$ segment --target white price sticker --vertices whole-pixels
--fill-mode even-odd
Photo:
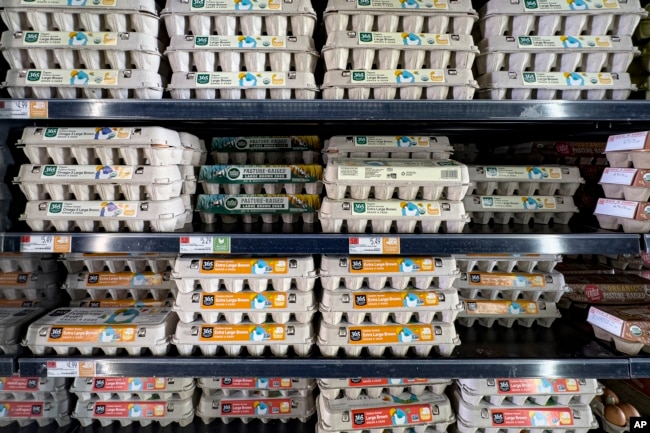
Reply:
[[[374,254],[400,254],[400,239],[395,237],[351,237],[349,240],[349,254],[353,255]]]
[[[21,237],[20,251],[24,253],[71,253],[71,236],[49,235],[25,235]]]
[[[606,184],[610,184],[631,185],[637,172],[637,169],[631,168],[605,168],[600,182]]]
[[[626,218],[635,218],[636,213],[639,202],[610,199],[605,199],[601,198],[598,202],[594,213],[597,214],[614,216]]]
[[[181,236],[179,244],[179,252],[186,254],[230,254],[231,242],[230,237],[216,236]]]
[[[96,372],[95,361],[64,361],[48,360],[46,364],[47,366],[47,377],[94,377]]]
[[[605,152],[636,150],[644,149],[648,135],[648,131],[640,132],[616,135],[613,135],[609,137],[606,145]]]
[[[48,118],[48,105],[47,101],[38,101],[17,100],[13,101],[0,101],[0,119],[44,119]]]

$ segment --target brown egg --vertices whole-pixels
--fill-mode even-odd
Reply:
[[[628,403],[619,403],[618,406],[624,413],[626,417],[627,422],[629,422],[630,418],[633,417],[639,417],[640,415],[637,409],[632,405]]]
[[[610,389],[604,388],[603,393],[601,397],[602,400],[605,405],[615,405],[619,403],[619,399],[617,395],[612,391]]]
[[[607,421],[617,426],[624,427],[626,424],[626,418],[625,414],[622,409],[615,405],[605,405],[604,416]]]

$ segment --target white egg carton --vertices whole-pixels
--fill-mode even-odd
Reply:
[[[421,3],[413,0],[399,1],[367,0],[360,3],[350,0],[329,0],[324,15],[324,23],[328,34],[337,31],[355,31],[408,32],[418,33],[423,32],[439,34],[470,34],[478,16],[470,0],[431,0]]]
[[[76,227],[85,232],[94,232],[100,227],[109,232],[116,232],[126,228],[133,232],[142,232],[146,230],[157,232],[172,232],[183,228],[186,223],[186,209],[182,199],[179,197],[163,201],[28,201],[24,212],[19,218],[26,222],[33,231],[47,231],[53,228],[60,232],[73,231]]]
[[[469,170],[469,177],[474,187],[474,193],[478,195],[500,195],[504,196],[537,194],[542,195],[554,195],[573,196],[584,181],[578,167],[564,166],[487,166],[470,165]]]
[[[601,72],[594,73],[578,72],[533,72],[497,71],[488,73],[479,77],[478,82],[480,89],[477,93],[480,99],[509,100],[552,100],[556,99],[567,100],[625,100],[630,96],[631,92],[636,90],[636,86],[631,82],[629,74]]]
[[[503,300],[471,299],[469,300],[463,300],[464,308],[459,314],[457,322],[461,325],[470,327],[477,323],[482,326],[491,327],[496,323],[505,327],[510,328],[516,323],[521,326],[526,327],[531,327],[535,324],[546,328],[550,327],[555,320],[562,316],[555,303],[541,301],[519,300]]]
[[[650,203],[646,202],[629,201],[621,200],[600,198],[597,203],[594,213],[601,228],[611,230],[617,230],[622,227],[624,233],[645,233],[650,232]]]
[[[352,399],[359,399],[362,395],[372,399],[380,398],[383,394],[396,397],[406,392],[418,396],[425,394],[436,394],[440,395],[444,394],[445,390],[453,381],[445,379],[417,378],[351,378],[349,379],[318,379],[318,384],[321,396],[329,400],[337,399],[342,396]]]
[[[211,155],[217,164],[227,164],[231,163],[244,165],[249,164],[278,164],[282,163],[291,164],[314,164],[318,163],[321,142],[318,136],[245,136],[241,137],[214,137],[211,146]]]
[[[375,398],[365,396],[355,399],[346,397],[330,400],[321,395],[316,398],[318,418],[318,428],[320,432],[349,432],[354,431],[366,433],[380,433],[387,428],[394,433],[422,433],[433,430],[439,432],[446,432],[448,427],[455,421],[454,411],[447,396],[425,392],[418,396],[406,392],[398,396],[383,394]]]
[[[3,398],[7,398],[17,400],[29,400],[50,399],[59,400],[67,397],[67,378],[22,377],[17,376],[3,377],[0,378],[0,394]]]
[[[13,272],[0,273],[0,297],[8,300],[29,299],[39,299],[44,298],[51,299],[56,297],[59,292],[59,275],[55,272],[51,272],[47,273],[38,271],[32,272],[25,272],[17,271]]]
[[[184,400],[189,399],[193,396],[195,389],[195,383],[194,378],[135,377],[76,377],[70,389],[70,393],[75,393],[80,400],[84,401],[93,400],[129,400],[133,399],[146,400],[152,399],[159,400]]]
[[[458,289],[460,297],[470,300],[480,298],[491,300],[503,299],[515,301],[521,299],[532,301],[542,300],[548,303],[558,302],[562,295],[570,291],[564,280],[564,276],[558,272],[540,272],[532,273],[514,272],[510,273],[502,272],[492,272],[475,271],[471,272],[462,272],[453,285]]]
[[[481,54],[476,59],[477,70],[479,75],[502,70],[518,72],[529,70],[542,72],[561,71],[570,71],[599,72],[604,71],[617,73],[626,72],[634,57],[640,54],[639,50],[635,47],[630,36],[608,36],[604,35],[521,36],[493,36],[483,40],[478,45]]]
[[[557,264],[562,261],[562,256],[557,254],[512,254],[505,253],[501,254],[457,254],[453,255],[461,272],[470,272],[476,270],[487,272],[499,271],[502,272],[512,272],[516,270],[529,273],[534,271],[547,272],[552,272]]]
[[[593,4],[583,1],[569,3],[561,0],[538,0],[533,3],[519,0],[489,0],[479,12],[480,16],[479,24],[481,35],[485,38],[504,35],[579,35],[583,34],[592,35],[601,35],[614,34],[623,36],[632,35],[641,19],[646,17],[647,13],[640,5],[639,0],[603,0]]]
[[[181,174],[182,182],[182,189],[181,191],[183,195],[192,195],[196,194],[197,190],[198,179],[198,175],[200,167],[187,165],[179,165],[178,168]]]
[[[192,166],[197,167],[205,164],[207,157],[207,150],[205,141],[194,135],[186,132],[178,132],[181,143],[184,149],[182,159],[180,164],[184,166]]]
[[[408,100],[444,100],[448,99],[469,100],[473,98],[478,85],[473,77],[471,69],[418,69],[409,70],[403,69],[381,70],[357,70],[329,71],[325,73],[323,85],[321,87],[323,99],[330,99],[339,100],[343,99],[362,100],[372,99],[377,100],[391,100],[395,99]]]
[[[390,322],[404,325],[410,323],[424,323],[429,324],[435,322],[453,323],[462,309],[456,289],[413,290],[387,289],[380,291],[367,291],[363,288],[357,291],[341,288],[334,291],[324,290],[322,294],[319,310],[325,323],[335,325],[343,321],[355,325],[369,322],[375,324],[382,325]]]
[[[319,218],[324,233],[337,233],[341,232],[356,233],[366,233],[366,229],[370,222],[372,233],[389,233],[394,226],[396,233],[414,233],[418,227],[422,233],[438,233],[443,223],[447,233],[461,233],[466,225],[470,220],[461,201],[429,201],[373,200],[354,201],[350,200],[331,200],[324,197],[319,214]]]
[[[360,357],[363,348],[367,348],[369,355],[374,358],[383,356],[387,349],[396,357],[405,357],[410,348],[413,348],[415,355],[421,357],[428,357],[433,348],[440,356],[450,356],[456,346],[460,344],[454,325],[449,323],[437,322],[430,324],[411,323],[407,325],[396,324],[391,322],[383,325],[376,325],[370,322],[355,325],[343,321],[338,324],[333,325],[321,322],[317,343],[321,353],[325,357],[336,357],[341,349],[349,357]]]
[[[156,273],[161,273],[173,268],[177,257],[177,254],[162,253],[128,254],[112,253],[100,254],[88,253],[69,253],[61,255],[62,261],[69,273],[76,273],[84,271],[95,272],[109,271],[113,273],[129,271],[135,273],[141,273],[149,270]]]
[[[192,397],[187,399],[149,400],[132,399],[128,400],[104,400],[94,399],[77,401],[76,407],[72,417],[78,420],[82,427],[91,426],[95,420],[103,427],[108,426],[117,421],[122,426],[127,426],[135,422],[144,427],[156,422],[162,427],[175,423],[183,427],[191,424],[194,418],[194,409]]]
[[[232,224],[242,220],[244,224],[254,224],[261,218],[264,224],[277,223],[280,219],[286,224],[292,224],[301,220],[306,224],[313,224],[316,214],[321,205],[319,196],[307,194],[236,194],[232,195],[224,194],[200,194],[197,198],[196,208],[200,213],[201,220],[205,224],[213,224],[217,222],[218,216],[223,224]]]
[[[176,261],[172,275],[176,282],[178,289],[181,293],[190,293],[199,288],[206,292],[212,293],[217,291],[223,286],[229,291],[234,293],[241,292],[246,286],[254,292],[258,293],[272,289],[279,292],[288,292],[294,284],[299,291],[308,291],[313,290],[317,274],[313,256],[269,257],[233,257],[221,258],[213,257],[179,256]]]
[[[132,31],[145,33],[155,37],[158,35],[159,21],[155,0],[116,0],[111,3],[99,4],[97,2],[87,3],[83,0],[57,0],[53,1],[49,0],[24,1],[20,0],[8,0],[3,2],[2,19],[11,31],[29,30],[42,31],[48,31],[52,30],[67,31],[76,29],[95,32],[103,31],[120,32],[127,32]]]
[[[387,158],[449,160],[454,150],[447,137],[441,136],[334,136],[324,142],[323,159],[326,164],[329,159],[338,157],[347,158]]]
[[[259,395],[266,397],[272,394],[278,393],[285,398],[292,395],[298,395],[304,397],[309,395],[316,386],[316,381],[313,379],[297,378],[265,378],[243,377],[210,377],[210,378],[197,378],[197,386],[202,389],[204,395],[209,396],[215,394],[220,394],[224,396],[228,396],[235,394],[244,396]]]
[[[52,423],[56,423],[60,427],[67,426],[70,422],[69,412],[70,410],[70,399],[68,393],[61,393],[54,396],[24,400],[20,400],[4,397],[0,398],[0,427],[6,427],[11,425],[15,422],[21,430],[30,424],[37,423],[39,427],[44,427]]]
[[[105,271],[95,272],[82,271],[82,272],[68,274],[66,281],[62,286],[74,300],[82,300],[88,295],[94,299],[101,299],[109,296],[113,299],[118,299],[130,297],[137,300],[144,299],[150,296],[157,300],[164,300],[176,294],[176,284],[170,280],[168,273],[159,273],[145,272],[141,273],[123,272],[114,273]]]
[[[155,71],[132,69],[10,69],[1,87],[6,88],[11,98],[35,98],[48,99],[52,98],[73,99],[161,99],[164,90],[162,77]]]
[[[28,272],[40,271],[46,273],[56,271],[58,267],[55,254],[36,254],[28,253],[2,252],[0,255],[0,272],[15,272],[19,271]]]
[[[604,170],[599,183],[602,187],[606,197],[614,199],[620,199],[632,201],[648,201],[650,198],[650,169],[621,168],[607,167]]]
[[[285,324],[266,323],[257,325],[252,323],[230,324],[222,322],[215,324],[207,324],[202,321],[196,321],[188,324],[179,322],[173,341],[181,356],[190,356],[197,346],[204,356],[214,356],[219,348],[223,348],[227,356],[240,356],[244,347],[250,356],[262,356],[268,347],[274,356],[286,357],[290,347],[298,357],[305,357],[309,355],[315,340],[314,330],[312,323],[303,324],[292,321]]]
[[[91,297],[87,297],[81,300],[71,301],[68,306],[78,308],[152,308],[173,307],[173,302],[167,299],[163,300],[156,300],[152,298],[148,298],[139,300],[130,298],[124,299],[112,299],[108,298],[98,299],[92,299]]]
[[[479,224],[488,224],[492,219],[497,224],[507,224],[512,220],[517,224],[528,224],[532,218],[536,224],[549,224],[552,219],[555,224],[568,224],[573,215],[579,211],[571,196],[529,196],[525,195],[509,196],[490,196],[468,195],[463,200],[466,212],[470,215],[472,222]]]
[[[2,33],[0,48],[11,69],[27,69],[31,68],[44,69],[52,68],[71,69],[79,68],[96,69],[108,68],[113,69],[137,69],[158,71],[161,63],[163,48],[160,42],[153,36],[141,33],[87,32],[82,31],[42,32],[19,31],[15,32],[6,31]]]
[[[17,354],[20,349],[20,343],[23,332],[22,332],[26,325],[32,322],[46,311],[42,308],[33,307],[31,308],[0,308],[0,352],[4,354]]]
[[[298,165],[217,165],[201,166],[199,176],[199,181],[207,194],[259,194],[263,192],[267,194],[279,194],[283,192],[287,194],[319,194],[322,189],[322,166],[318,164]]]
[[[367,159],[357,158],[330,158],[323,172],[323,182],[329,199],[341,200],[347,197],[357,200],[366,200],[371,197],[377,200],[389,200],[395,197],[404,200],[414,200],[418,197],[425,200],[438,200],[443,197],[453,201],[462,200],[471,185],[467,165],[451,160],[387,159],[371,158]]]
[[[650,151],[646,150],[626,151],[605,152],[606,157],[610,167],[619,168],[624,168],[631,167],[639,169],[646,169],[650,168]]]
[[[148,349],[155,356],[164,356],[169,349],[170,337],[174,331],[178,318],[169,308],[105,308],[63,308],[58,309],[35,321],[29,327],[23,345],[29,347],[34,354],[40,356],[53,352],[59,355],[69,355],[77,351],[84,355],[92,355],[94,350],[100,350],[108,356],[114,356],[119,348],[123,348],[132,356],[138,356]]]

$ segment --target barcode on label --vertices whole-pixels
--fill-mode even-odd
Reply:
[[[447,169],[441,171],[441,179],[454,179],[458,177],[458,170],[454,169]]]

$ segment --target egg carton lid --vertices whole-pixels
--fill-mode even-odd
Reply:
[[[390,220],[429,220],[452,221],[465,221],[469,222],[469,218],[466,214],[463,203],[459,201],[434,201],[416,200],[412,201],[398,200],[335,200],[324,198],[321,206],[320,213],[321,218],[340,219]],[[419,212],[415,215],[404,215],[403,210],[409,206],[426,209],[430,211],[424,214]]]
[[[136,147],[171,148],[182,148],[181,139],[179,133],[173,130],[155,126],[134,127],[44,127],[25,127],[21,139],[17,142],[17,147],[26,146],[51,147],[56,146],[69,147],[73,146],[114,147],[125,147],[132,148]]]
[[[3,422],[8,422],[28,419],[59,420],[67,419],[70,411],[70,399],[54,400],[50,398],[43,398],[23,400],[0,399],[0,412]],[[67,424],[68,421],[62,424]]]
[[[377,276],[411,276],[415,278],[422,276],[445,276],[458,275],[455,257],[415,256],[350,256],[322,255],[319,273],[320,277],[341,276],[366,276],[374,274],[380,274]]]
[[[578,208],[574,204],[573,197],[566,196],[490,196],[466,195],[463,200],[464,205],[467,212],[523,212],[544,213],[549,212],[554,213],[573,212],[577,212]],[[535,207],[527,207],[528,204]],[[542,206],[538,205],[542,202]]]
[[[93,260],[116,261],[127,261],[140,260],[144,261],[163,260],[167,260],[173,263],[176,259],[178,255],[177,254],[167,253],[117,253],[112,252],[108,253],[65,253],[60,255],[59,261],[76,261]]]
[[[11,344],[18,344],[22,334],[21,330],[27,323],[31,323],[35,319],[44,313],[47,310],[40,308],[30,307],[32,308],[0,308],[0,341],[2,345]]]
[[[26,272],[16,271],[14,272],[0,273],[0,289],[46,289],[58,287],[59,277],[58,272],[49,272],[47,273],[39,271],[31,272]]]
[[[600,72],[596,73],[576,72],[519,72],[495,71],[483,75],[478,78],[478,84],[481,90],[494,89],[534,89],[567,90],[636,90],[636,86],[632,84],[628,73],[612,73]],[[577,80],[579,84],[570,84],[569,78]]]
[[[279,344],[285,345],[302,344],[311,344],[315,340],[313,324],[309,323],[303,324],[294,321],[290,321],[285,324],[266,323],[257,325],[252,323],[246,322],[238,324],[229,324],[223,321],[213,324],[207,324],[200,319],[191,323],[178,323],[172,343],[197,346],[204,345],[216,345],[220,346],[235,345],[239,346],[243,345],[264,346]]]
[[[178,393],[195,389],[195,383],[194,378],[174,378],[152,377],[76,377],[70,389],[71,393],[81,392],[94,393],[128,393],[134,391],[133,383],[137,385],[137,392],[166,393]]]
[[[281,419],[308,418],[315,412],[314,399],[310,392],[305,396],[296,395],[288,396],[283,396],[277,391],[271,391],[269,396],[263,396],[257,391],[246,395],[236,392],[228,396],[217,393],[210,395],[203,394],[196,408],[196,416],[210,418],[242,418],[251,417],[259,419]]]
[[[131,420],[136,419],[148,419],[162,421],[179,421],[194,417],[194,407],[192,398],[183,399],[151,400],[101,400],[97,398],[89,400],[78,400],[72,417],[78,419],[127,419]]]
[[[554,165],[533,166],[515,165],[511,166],[505,165],[469,165],[469,177],[472,182],[517,182],[521,183],[526,182],[561,183],[584,183],[584,179],[580,178],[580,171],[578,167]],[[535,171],[541,172],[542,178],[531,178],[531,173]]]
[[[318,338],[318,344],[329,346],[359,346],[363,347],[372,346],[390,346],[394,345],[419,346],[423,345],[432,346],[455,344],[460,344],[455,328],[453,323],[435,322],[431,324],[410,323],[404,324],[389,323],[381,325],[377,325],[366,321],[358,325],[353,325],[343,321],[338,324],[334,325],[321,322]],[[412,337],[408,341],[404,339],[400,340],[400,336]]]
[[[203,1],[202,4],[196,6],[191,2],[183,0],[167,0],[166,5],[160,16],[168,15],[179,16],[193,16],[200,15],[206,17],[226,14],[232,16],[249,16],[253,14],[265,16],[266,15],[279,15],[283,16],[302,15],[317,15],[312,5],[310,0],[265,0],[251,5],[251,9],[243,10],[237,9],[235,1],[222,2],[212,1]]]
[[[373,32],[351,31],[337,31],[329,33],[323,51],[341,48],[356,49],[354,48],[373,49],[398,49],[401,51],[418,50],[423,51],[431,51],[444,50],[457,52],[462,51],[479,52],[471,35],[457,35],[422,33],[394,32]],[[410,45],[405,42],[405,38],[412,35],[419,38],[420,44],[416,45]]]
[[[294,313],[316,311],[317,307],[315,294],[313,290],[303,291],[292,289],[287,292],[267,291],[258,293],[250,291],[232,292],[225,290],[209,293],[200,291],[195,291],[187,293],[177,293],[173,307],[174,311],[185,312],[209,312],[228,313],[233,312],[256,313],[264,313],[285,312]]]
[[[507,253],[501,253],[493,254],[487,253],[489,254],[455,254],[451,256],[458,260],[480,261],[484,260],[507,261],[534,261],[545,262],[543,261],[561,262],[563,258],[561,254],[529,254]]]
[[[266,53],[283,52],[307,54],[318,56],[318,52],[315,48],[314,41],[311,37],[305,36],[253,36],[237,35],[231,36],[223,35],[207,35],[203,36],[183,35],[175,35],[170,37],[170,44],[165,52],[166,56],[169,52],[177,51],[188,52],[199,52],[203,51],[218,52],[222,51],[252,53]],[[239,44],[247,38],[251,38],[257,41],[255,47],[251,47]]]
[[[115,325],[154,326],[166,324],[177,315],[169,308],[60,308],[53,311],[33,322],[30,328],[30,332],[41,326],[67,326],[84,325],[96,327],[104,325]]]
[[[236,137],[213,137],[211,144],[211,150],[214,152],[254,152],[277,151],[317,151],[321,149],[321,142],[319,136],[238,136]]]
[[[327,378],[318,378],[318,384],[319,388],[324,389],[364,388],[384,388],[394,386],[410,386],[414,385],[418,386],[437,385],[452,385],[452,379],[434,378],[353,378],[347,379],[337,378],[333,379]]]
[[[21,11],[29,12],[36,9],[40,12],[75,13],[116,14],[131,14],[135,12],[142,12],[157,16],[157,9],[156,0],[112,0],[112,4],[108,5],[104,4],[96,4],[92,2],[82,5],[70,5],[66,0],[35,0],[26,2],[22,0],[4,0],[2,7],[5,9],[11,9],[12,12]]]
[[[63,289],[71,289],[75,290],[121,288],[126,289],[128,288],[153,290],[158,289],[172,289],[176,287],[176,284],[170,280],[170,274],[167,272],[160,273],[148,272],[135,273],[131,272],[116,272],[116,273],[104,271],[100,272],[93,272],[84,271],[77,273],[71,273],[66,277],[66,281],[62,286]]]
[[[143,299],[95,299],[90,298],[81,300],[70,301],[69,306],[72,307],[97,308],[147,308],[168,307],[172,307],[173,304],[171,300],[157,300],[149,298]]]
[[[218,214],[236,215],[270,213],[279,214],[306,213],[312,213],[318,210],[321,204],[319,195],[299,194],[294,195],[286,194],[213,194],[211,195],[201,194],[197,196],[196,211]]]
[[[465,394],[488,396],[495,395],[510,396],[527,395],[531,396],[540,395],[596,395],[602,393],[602,388],[596,379],[590,378],[487,378],[483,379],[457,379],[458,387],[462,389]],[[548,383],[545,389],[540,389],[539,385],[543,382]],[[552,387],[552,391],[547,390],[549,386]]]
[[[157,72],[145,70],[129,69],[122,70],[112,69],[75,69],[71,70],[59,69],[12,69],[7,72],[6,81],[1,84],[1,88],[14,87],[48,87],[81,88],[131,89],[137,89],[148,88],[164,91],[162,78]],[[72,82],[83,73],[85,80],[78,83]],[[89,79],[94,74],[97,78]],[[100,82],[95,81],[101,77]]]
[[[400,152],[411,153],[420,153],[453,152],[454,150],[446,136],[334,136],[325,141],[323,153],[333,154],[351,152],[394,152],[398,155]]]
[[[460,277],[455,280],[453,286],[459,289],[489,289],[502,290],[511,289],[527,291],[566,291],[567,286],[563,275],[558,272],[536,272],[532,273],[512,272],[494,272],[473,271],[469,272],[461,272]]]
[[[183,181],[178,165],[158,166],[149,166],[145,165],[135,166],[113,165],[59,165],[27,164],[21,166],[18,176],[12,182],[22,184],[82,184],[90,187],[96,184],[109,184],[130,186],[135,185],[147,186],[170,185]],[[106,170],[110,170],[110,174],[116,175],[105,179],[99,175]]]
[[[285,72],[263,71],[258,72],[252,71],[244,71],[240,72],[174,72],[167,90],[198,89],[272,89],[295,89],[318,90],[313,73],[307,72]],[[248,83],[253,81],[255,84]]]
[[[329,71],[325,72],[322,88],[330,88],[391,87],[409,87],[414,86],[421,87],[444,86],[448,87],[467,86],[474,88],[478,88],[477,82],[473,78],[472,71],[468,69],[421,69],[413,70],[397,69],[395,70],[359,70]],[[405,77],[402,79],[411,81],[398,81],[398,77]]]
[[[317,382],[313,379],[299,378],[264,378],[242,377],[213,377],[209,378],[197,378],[197,386],[203,389],[216,390],[227,390],[231,391],[242,390],[279,391],[295,391],[310,390],[315,388]]]
[[[319,309],[322,313],[329,312],[340,312],[371,313],[384,311],[394,313],[412,312],[417,313],[462,310],[462,305],[459,300],[456,288],[430,290],[408,289],[395,289],[369,290],[363,287],[358,290],[352,290],[341,287],[335,291],[324,290],[322,294]]]
[[[526,53],[547,53],[551,50],[553,54],[562,55],[568,55],[578,53],[595,53],[599,52],[618,53],[630,52],[638,55],[639,51],[634,45],[631,36],[588,35],[562,36],[491,36],[479,42],[478,48],[482,54],[493,53],[511,53],[515,54]],[[580,42],[580,47],[566,46],[565,42],[571,39]]]
[[[490,0],[479,10],[479,14],[482,20],[494,15],[506,15],[510,16],[526,14],[539,15],[595,15],[608,14],[612,15],[635,14],[643,18],[648,16],[648,12],[640,6],[640,0],[603,0],[602,3],[606,7],[597,7],[585,9],[572,9],[569,3],[559,0],[538,0],[534,2],[527,2],[523,0]]]
[[[471,0],[426,0],[423,6],[416,9],[407,8],[403,5],[404,1],[398,0],[365,0],[361,1],[353,0],[329,0],[324,13],[332,13],[343,12],[349,15],[362,15],[370,12],[404,16],[413,15],[433,16],[436,15],[446,16],[463,15],[474,15],[478,18],[476,11],[473,8]]]
[[[462,301],[464,307],[457,317],[462,318],[490,318],[497,319],[501,318],[510,319],[527,319],[558,318],[562,316],[558,310],[556,304],[542,301],[520,300],[515,301],[499,299],[495,300],[481,299],[467,299]]]
[[[313,256],[263,257],[211,257],[189,256],[184,255],[177,258],[172,275],[174,279],[185,278],[197,279],[202,278],[217,278],[221,279],[228,278],[242,279],[255,278],[271,279],[276,278],[312,278],[317,276]]]
[[[320,181],[322,178],[323,167],[319,164],[254,165],[248,164],[244,165],[230,164],[215,165],[201,166],[199,174],[199,181],[211,184],[242,184],[265,183],[312,183]]]
[[[596,306],[592,305],[589,310],[587,322],[604,330],[615,336],[631,342],[637,342],[645,344],[650,344],[650,335],[648,332],[650,329],[650,307],[646,305],[632,306],[610,306],[600,305]]]

